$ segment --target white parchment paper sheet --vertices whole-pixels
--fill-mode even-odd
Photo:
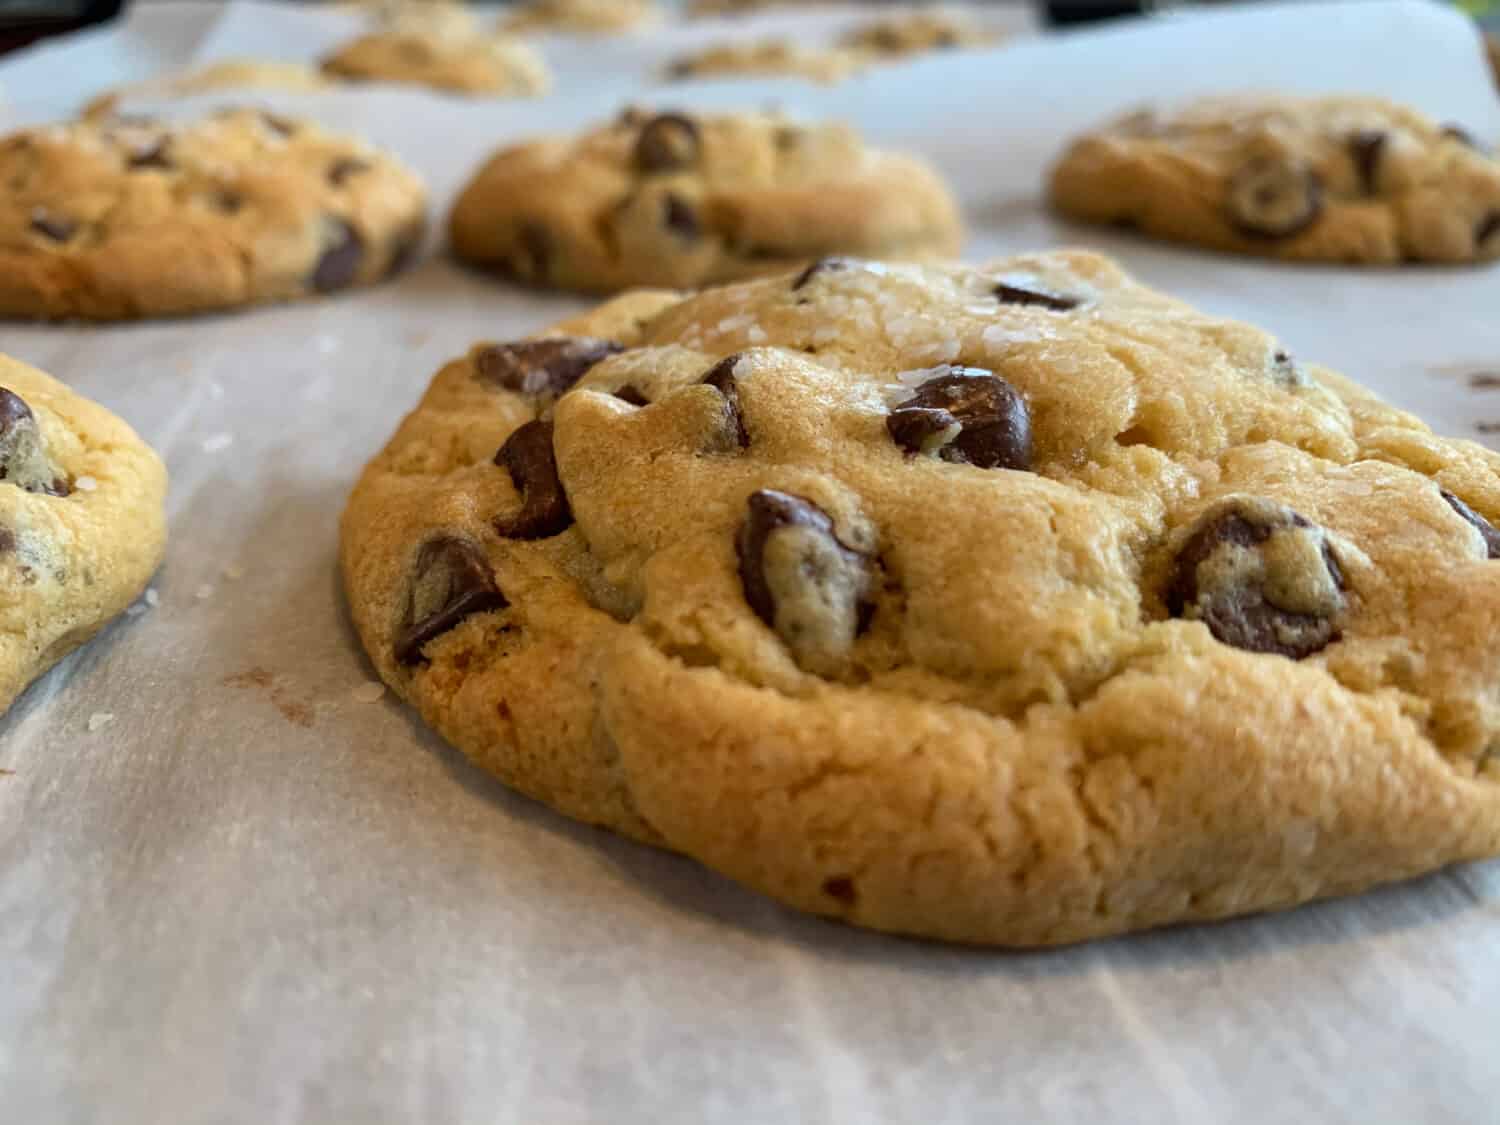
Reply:
[[[1499,1120],[1500,865],[1481,865],[1284,915],[1140,936],[1052,954],[1001,955],[891,939],[792,915],[690,864],[565,821],[478,774],[391,700],[356,701],[370,674],[343,611],[335,564],[337,516],[352,481],[441,362],[475,340],[524,333],[583,306],[572,298],[522,292],[466,273],[437,255],[395,284],[337,299],[195,320],[98,328],[0,325],[0,348],[53,372],[127,417],[170,463],[172,540],[154,608],[120,622],[33,687],[0,724],[0,836],[0,1121],[129,1125],[434,1122],[1141,1121],[1481,1122]],[[1471,391],[1464,375],[1500,365],[1497,269],[1356,271],[1241,261],[1058,224],[1040,206],[1042,172],[1068,132],[1141,100],[1254,87],[1390,94],[1496,140],[1500,110],[1468,25],[1451,11],[1409,0],[1220,11],[1066,37],[1020,36],[1005,47],[883,69],[831,90],[786,81],[653,86],[650,75],[685,43],[779,27],[813,40],[848,21],[849,12],[720,23],[584,44],[547,39],[560,89],[545,102],[468,102],[391,87],[270,100],[390,144],[429,177],[439,218],[463,177],[500,142],[614,113],[627,98],[700,107],[766,103],[852,118],[877,140],[923,150],[952,177],[970,214],[972,257],[1075,241],[1108,249],[1143,277],[1207,308],[1275,327],[1293,349],[1358,377],[1457,436],[1500,417],[1500,394]],[[308,59],[355,28],[352,14],[236,3],[149,5],[122,27],[47,46],[0,65],[6,127],[67,113],[100,88],[165,66],[245,54]]]

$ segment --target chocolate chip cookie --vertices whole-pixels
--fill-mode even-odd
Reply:
[[[860,25],[841,37],[843,46],[886,61],[892,61],[930,52],[965,47],[987,46],[998,41],[1000,37],[961,12],[936,9],[889,16]]]
[[[1460,127],[1435,123],[1417,112],[1371,97],[1209,99],[1170,115],[1143,109],[1074,141],[1051,174],[1051,198],[1061,213],[1090,221],[1132,225],[1151,235],[1228,251],[1287,259],[1386,265],[1405,261],[1470,262],[1500,257],[1500,164]]]
[[[610,124],[574,138],[546,138],[504,149],[488,161],[460,195],[449,219],[452,244],[459,257],[508,277],[533,284],[608,293],[633,286],[687,287],[777,271],[818,256],[846,252],[889,258],[947,256],[956,252],[962,237],[957,207],[935,171],[913,156],[868,149],[852,130],[840,124],[800,124],[776,114],[746,113],[716,116],[631,111]]]
[[[91,637],[138,596],[161,561],[165,537],[165,470],[154,452],[120,419],[34,368],[0,354],[0,624],[0,712],[6,710],[26,685]]]
[[[327,75],[351,81],[374,81],[416,85],[462,94],[534,98],[550,88],[550,74],[541,56],[530,46],[510,36],[471,32],[455,33],[411,27],[407,26],[378,30],[343,45],[323,60],[320,68]]]
[[[660,13],[654,0],[525,0],[503,24],[508,30],[521,32],[542,31],[589,34],[604,34],[629,30],[658,20]]]
[[[482,345],[446,366],[356,487],[342,522],[342,567],[355,622],[380,677],[480,765],[567,814],[684,853],[795,907],[873,927],[977,943],[1040,945],[1293,905],[1500,851],[1500,456],[1430,429],[1249,325],[1207,316],[1133,282],[1105,258],[1059,251],[974,267],[889,265],[832,257],[799,272],[700,292],[630,294],[531,339]]]
[[[665,73],[669,80],[737,76],[793,76],[827,84],[838,82],[855,72],[864,58],[859,53],[835,48],[805,47],[787,40],[765,40],[745,44],[725,43],[682,56],[668,65]]]
[[[248,109],[227,111],[185,126],[135,118],[102,119],[26,130],[0,140],[0,316],[113,319],[180,314],[324,294],[381,280],[411,260],[423,234],[425,195],[420,179],[387,154],[308,122]]]

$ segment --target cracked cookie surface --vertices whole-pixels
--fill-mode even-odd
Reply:
[[[631,293],[530,340],[480,346],[446,366],[357,484],[342,521],[342,564],[354,621],[378,673],[440,733],[510,784],[575,817],[687,854],[792,906],[876,928],[981,943],[1039,945],[1293,905],[1500,851],[1500,457],[1473,443],[1447,440],[1333,372],[1298,360],[1258,327],[1207,316],[1134,283],[1106,258],[1056,251],[969,268],[822,260],[801,272],[702,291]]]
[[[6,710],[27,685],[120,613],[138,596],[161,561],[165,537],[165,470],[154,452],[120,419],[42,372],[0,354],[0,712]]]
[[[869,149],[850,128],[837,124],[805,125],[774,114],[745,113],[711,116],[629,111],[616,121],[575,138],[541,139],[502,150],[489,160],[457,199],[448,226],[458,256],[508,277],[539,285],[608,293],[633,286],[689,287],[774,272],[827,253],[851,253],[890,258],[943,257],[957,252],[962,231],[955,202],[935,172],[915,157]]]
[[[1365,264],[1482,261],[1500,256],[1500,164],[1461,128],[1437,123],[1413,110],[1373,97],[1340,96],[1315,98],[1251,97],[1208,99],[1170,114],[1141,109],[1074,141],[1051,172],[1051,201],[1063,214],[1090,221],[1131,225],[1150,235],[1232,252],[1297,260]]]
[[[112,118],[25,130],[0,140],[0,282],[0,315],[49,318],[117,319],[190,313],[315,295],[378,281],[400,268],[416,253],[423,232],[426,194],[419,178],[388,154],[305,121],[247,109],[226,111],[184,126],[134,118]]]

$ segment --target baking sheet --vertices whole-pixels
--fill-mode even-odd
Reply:
[[[0,723],[0,836],[0,1120],[31,1123],[736,1122],[911,1120],[1478,1122],[1498,1116],[1500,864],[1481,864],[1285,915],[1167,931],[1048,954],[996,954],[888,938],[793,915],[686,862],[565,821],[474,771],[391,699],[360,701],[371,676],[343,610],[336,566],[336,519],[352,481],[441,363],[476,339],[519,335],[585,306],[580,300],[508,289],[432,256],[394,285],[316,303],[191,320],[97,328],[0,324],[0,348],[54,373],[127,417],[169,462],[171,541],[155,597],[36,684]],[[750,80],[659,88],[645,79],[704,28],[544,48],[561,74],[558,93],[541,103],[469,102],[394,88],[258,99],[371,134],[424,171],[439,215],[464,176],[498,143],[614,113],[625,100],[708,107],[774,102],[854,119],[874,138],[923,150],[953,178],[971,219],[970,257],[1068,242],[1104,247],[1143,277],[1207,308],[1275,327],[1294,350],[1354,375],[1457,436],[1500,417],[1500,392],[1472,390],[1467,374],[1500,368],[1497,270],[1280,268],[1059,224],[1040,208],[1041,173],[1069,131],[1139,100],[1252,87],[1385,93],[1500,139],[1500,108],[1465,21],[1433,4],[1374,0],[1219,11],[1063,37],[1021,36],[1002,48],[882,69],[841,87]],[[0,63],[5,127],[70,111],[101,87],[166,65],[263,51],[309,58],[356,17],[238,0],[222,6],[168,3],[141,6],[127,23]],[[835,25],[848,12],[718,24],[730,33]]]

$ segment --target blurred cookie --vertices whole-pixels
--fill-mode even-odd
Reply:
[[[0,300],[0,316],[112,319],[187,313],[316,295],[383,279],[408,261],[419,245],[424,226],[425,192],[420,179],[387,153],[309,122],[246,109],[223,112],[184,126],[139,119],[106,119],[30,129],[0,139]]]
[[[1051,174],[1051,198],[1059,212],[1088,221],[1134,225],[1147,234],[1234,252],[1291,259],[1362,264],[1391,264],[1406,261],[1469,262],[1500,257],[1500,164],[1459,127],[1439,125],[1419,113],[1376,97],[1247,97],[1204,100],[1172,114],[1140,110],[1073,141]]]
[[[526,0],[516,6],[516,12],[504,20],[503,27],[514,32],[547,31],[588,34],[600,34],[626,31],[657,20],[660,13],[654,0]]]
[[[165,469],[156,454],[120,419],[42,372],[0,354],[0,712],[5,711],[28,684],[93,635],[139,596],[161,561],[165,539]]]
[[[542,139],[504,149],[489,160],[462,192],[449,219],[452,244],[460,257],[505,275],[539,285],[606,292],[637,285],[692,286],[782,269],[790,264],[837,252],[906,259],[950,255],[958,250],[961,231],[956,203],[936,173],[916,157],[867,148],[852,129],[839,124],[803,125],[774,114],[740,113],[717,116],[630,112],[608,125],[575,137]]]
[[[744,44],[723,44],[680,57],[667,66],[666,75],[670,80],[736,76],[795,76],[826,84],[843,80],[858,69],[862,58],[857,53],[833,48],[803,47],[785,40],[770,40]]]
[[[416,30],[408,20],[402,25],[362,36],[333,51],[321,64],[324,73],[342,79],[410,84],[463,94],[528,97],[542,94],[550,87],[550,76],[542,57],[530,46],[509,36]]]
[[[969,942],[1036,946],[1294,905],[1500,852],[1500,454],[1445,438],[1251,325],[1206,315],[1133,282],[1105,258],[1061,251],[964,267],[826,260],[807,270],[698,293],[633,293],[530,339],[478,346],[446,367],[357,484],[342,521],[342,566],[354,622],[379,676],[482,767],[571,816],[682,852],[792,906],[867,926]]]
[[[958,12],[939,9],[928,11],[918,11],[881,18],[858,26],[839,40],[843,46],[889,60],[940,50],[988,45],[998,41],[999,37],[981,26],[970,17]]]

